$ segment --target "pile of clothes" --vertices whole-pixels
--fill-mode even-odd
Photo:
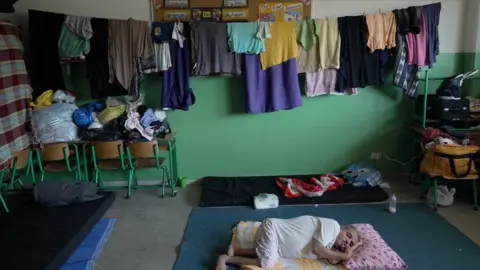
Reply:
[[[428,149],[434,145],[448,144],[449,145],[475,145],[475,142],[471,140],[461,133],[451,131],[448,127],[442,127],[441,129],[433,128],[429,127],[426,131],[422,132],[422,142],[424,146],[424,149]]]
[[[134,102],[122,100],[116,98],[108,97],[105,103],[101,102],[95,102],[83,106],[74,112],[73,117],[74,121],[81,130],[80,135],[84,140],[109,141],[116,140],[126,140],[130,142],[140,142],[149,141],[155,138],[163,138],[167,134],[172,133],[164,111],[151,109],[144,106],[141,98]]]

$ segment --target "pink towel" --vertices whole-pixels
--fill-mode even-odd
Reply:
[[[348,88],[345,93],[338,92],[335,90],[336,86],[338,70],[336,69],[327,69],[316,72],[306,73],[306,95],[309,97],[313,97],[321,95],[357,95],[357,88]]]
[[[408,33],[406,36],[407,48],[407,64],[411,65],[426,66],[427,64],[427,53],[426,30],[426,26],[423,11],[422,9],[421,18],[421,28],[419,34]]]

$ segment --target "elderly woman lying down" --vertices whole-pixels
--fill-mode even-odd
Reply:
[[[350,259],[354,251],[362,244],[358,236],[356,229],[352,226],[342,226],[336,221],[332,219],[309,216],[302,216],[290,219],[281,219],[271,218],[264,220],[258,229],[255,238],[255,250],[244,250],[240,253],[236,252],[231,245],[227,253],[218,257],[216,270],[226,270],[226,264],[233,264],[241,266],[250,265],[266,268],[273,268],[279,258],[301,259],[299,258],[320,259],[327,259],[330,263],[335,264],[341,261]]]

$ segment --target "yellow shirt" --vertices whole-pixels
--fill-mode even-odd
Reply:
[[[260,53],[260,57],[262,69],[266,69],[272,66],[280,64],[288,60],[293,58],[297,58],[298,54],[298,47],[296,37],[296,22],[272,22],[270,32],[271,30],[271,38],[265,39],[265,44],[266,52]]]

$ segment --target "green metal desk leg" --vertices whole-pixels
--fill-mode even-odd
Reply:
[[[169,141],[168,143],[169,161],[170,177],[169,181],[171,188],[172,193],[171,196],[175,196],[176,194],[176,189],[175,191],[176,186],[175,171],[175,161],[174,154],[176,146],[174,143],[172,146],[172,142]]]
[[[475,180],[473,180],[473,189],[474,195],[473,193],[474,199],[474,210],[477,211],[478,209],[478,201],[476,200],[478,200],[477,196],[478,198],[477,183],[477,179]]]
[[[438,193],[437,186],[438,188],[438,181],[436,177],[433,178],[434,182],[434,209],[432,210],[437,211],[437,207]]]
[[[9,209],[0,191],[0,202],[2,203],[3,207],[8,214],[9,210]],[[1,187],[0,190],[2,189]]]
[[[175,187],[177,183],[179,178],[178,173],[178,168],[177,151],[177,145],[175,137],[174,139],[174,143],[173,156],[173,160],[174,172],[173,178],[175,181]]]
[[[27,177],[29,173],[31,173],[32,181],[34,185],[36,182],[35,173],[33,163],[33,151],[30,151],[29,153],[29,157],[27,169]]]
[[[86,181],[89,181],[88,167],[87,160],[87,155],[86,151],[87,145],[85,144],[83,144],[82,147],[84,166],[85,178]]]

